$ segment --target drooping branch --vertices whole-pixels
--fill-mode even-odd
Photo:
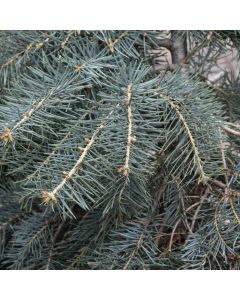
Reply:
[[[46,204],[47,204],[52,206],[58,202],[56,195],[63,187],[72,177],[77,171],[78,169],[81,165],[88,152],[94,143],[95,141],[95,139],[98,134],[102,129],[104,126],[102,123],[95,131],[88,143],[86,147],[84,148],[82,153],[78,160],[73,167],[69,172],[65,174],[65,177],[59,184],[52,192],[43,191],[42,193],[43,203]]]
[[[26,122],[32,115],[34,112],[41,108],[44,103],[48,100],[50,99],[54,92],[55,91],[51,90],[48,95],[37,103],[36,102],[33,104],[31,109],[23,114],[22,119],[15,124],[13,128],[9,129],[10,128],[4,128],[2,135],[0,137],[0,141],[11,142],[14,140],[14,136],[13,134],[15,130],[22,126],[22,124]]]
[[[198,147],[190,129],[183,115],[180,111],[177,105],[173,103],[172,98],[162,94],[160,96],[164,99],[165,99],[175,112],[178,118],[179,118],[183,125],[185,131],[192,146],[193,152],[195,158],[194,161],[196,166],[199,171],[200,175],[200,181],[201,181],[205,184],[206,184],[208,180],[208,176],[206,176],[205,172],[204,172],[200,155],[198,148]]]
[[[86,146],[84,148],[80,147],[79,149],[82,153],[81,155],[73,167],[70,171],[65,173],[65,177],[64,178],[53,191],[49,192],[47,191],[43,191],[42,194],[43,202],[41,203],[49,205],[53,207],[58,201],[57,197],[56,196],[58,193],[73,176],[79,169],[88,153],[95,141],[98,135],[106,125],[107,121],[114,111],[116,109],[113,109],[108,115],[105,122],[102,123],[94,132],[91,138],[88,142]],[[116,108],[120,105],[118,104],[117,104]]]
[[[89,114],[91,114],[88,112],[84,114],[77,122],[66,134],[57,144],[54,148],[53,150],[41,164],[40,166],[36,168],[36,169],[33,173],[28,176],[28,180],[35,177],[40,172],[42,168],[48,164],[50,160],[54,155],[59,148],[67,139],[70,135],[73,129],[75,129],[84,118]]]

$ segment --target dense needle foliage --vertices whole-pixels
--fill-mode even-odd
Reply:
[[[0,257],[0,268],[5,269],[240,269],[240,156],[239,151],[240,79],[230,80],[227,75],[217,84],[209,84],[205,76],[207,68],[215,63],[218,57],[233,47],[240,47],[240,33],[236,31],[195,31],[181,32],[149,31],[6,31],[0,32]],[[175,63],[157,74],[150,52],[167,41],[184,41],[187,45],[187,54],[183,63]],[[173,53],[176,49],[172,45],[165,47]]]

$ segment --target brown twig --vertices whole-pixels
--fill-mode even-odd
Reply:
[[[181,220],[179,218],[178,220],[175,224],[175,225],[171,234],[169,245],[168,250],[170,253],[172,250],[173,238],[175,234],[175,232]]]
[[[200,211],[205,199],[206,199],[207,196],[210,191],[209,187],[208,186],[204,193],[202,197],[201,196],[199,204],[194,214],[191,225],[191,231],[192,233],[187,237],[186,242],[186,244],[194,230],[195,224],[198,217]]]
[[[226,126],[222,126],[222,129],[226,132],[230,134],[234,135],[238,137],[240,137],[240,132],[230,128]]]

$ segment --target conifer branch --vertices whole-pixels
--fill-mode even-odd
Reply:
[[[187,135],[192,146],[193,151],[194,155],[194,162],[196,166],[200,173],[199,182],[204,182],[202,183],[206,184],[208,180],[208,176],[206,176],[205,172],[204,172],[202,164],[201,159],[197,145],[195,140],[192,134],[191,130],[188,125],[183,115],[180,111],[178,106],[177,105],[173,103],[172,98],[162,94],[160,96],[167,101],[175,112],[178,117],[181,121],[184,127],[184,129]]]
[[[50,99],[54,92],[54,90],[51,90],[47,96],[39,101],[38,104],[36,101],[32,106],[32,108],[28,111],[24,113],[22,119],[15,124],[12,129],[6,128],[4,128],[3,133],[0,137],[0,141],[2,141],[13,142],[14,138],[14,131],[15,131],[22,126],[22,124],[26,122],[33,114],[35,112],[39,109],[44,105],[46,101]]]
[[[195,75],[204,71],[209,58],[218,57],[218,52],[225,50],[226,38],[233,36],[239,49],[239,34],[216,31],[180,31],[171,33],[164,31],[80,31],[64,31],[25,31],[0,33],[0,69],[1,73],[0,130],[0,269],[102,269],[240,269],[239,229],[240,221],[239,208],[240,190],[239,171],[239,125],[229,122],[238,122],[240,112],[238,103],[239,79],[232,84],[223,78],[222,88],[209,88],[204,78]],[[155,77],[152,64],[148,57],[148,51],[155,54],[158,46],[167,48],[172,56],[172,63],[180,67],[187,59],[191,68],[190,72],[162,72]],[[201,52],[205,46],[209,48],[204,58]],[[162,65],[163,52],[156,60]],[[199,57],[199,64],[191,54]],[[9,202],[22,205],[8,206]]]
[[[65,177],[59,184],[52,192],[43,191],[42,193],[43,201],[44,204],[47,204],[52,206],[57,203],[57,199],[56,196],[57,194],[72,177],[79,169],[79,168],[83,162],[84,159],[90,149],[94,143],[95,141],[95,139],[98,134],[102,129],[104,126],[102,123],[96,130],[89,141],[85,148],[83,148],[83,152],[76,163],[73,167],[69,172],[65,174]]]
[[[44,269],[49,270],[51,262],[53,255],[53,251],[56,240],[58,237],[65,223],[65,220],[63,220],[59,225],[54,235],[51,245],[50,250],[48,254],[48,258],[46,268]]]
[[[171,104],[172,106],[175,111],[179,117],[181,119],[184,126],[187,134],[192,145],[194,153],[196,159],[195,162],[199,170],[201,175],[200,176],[202,182],[206,184],[207,180],[207,176],[206,176],[202,166],[201,159],[199,153],[199,151],[194,138],[189,127],[188,127],[187,123],[184,118],[182,114],[180,112],[177,106],[172,103]]]
[[[36,104],[37,103],[34,103],[31,109],[30,110],[30,111],[25,112],[22,119],[12,128],[11,132],[15,131],[18,127],[22,127],[20,126],[29,119],[35,111],[37,111],[45,102],[45,101],[49,100],[52,95],[53,95],[53,91],[51,91],[46,98],[43,98],[40,102]]]
[[[0,231],[4,229],[7,225],[9,225],[14,221],[18,220],[20,218],[24,215],[23,211],[22,213],[16,213],[16,215],[12,216],[8,219],[4,221],[4,222],[0,224]]]
[[[225,188],[224,196],[225,198],[224,202],[227,203],[227,202],[229,198],[229,185],[228,178],[226,173],[224,173],[226,187]],[[224,146],[222,140],[220,141],[221,147],[221,152],[223,164],[224,169],[226,170],[227,168],[226,158],[225,155]],[[222,133],[220,132],[219,132],[220,134]]]
[[[37,50],[41,49],[44,45],[45,44],[49,41],[50,38],[49,37],[47,38],[41,42],[42,41],[33,41],[27,45],[27,47],[23,50],[16,54],[1,65],[0,66],[1,69],[5,68],[14,63],[17,64],[18,62],[18,58],[23,55],[27,55],[29,51],[35,47],[36,51]]]
[[[74,33],[74,30],[70,31],[67,35],[67,36],[61,44],[61,47],[62,49],[65,48],[65,47],[68,42],[70,38]]]
[[[121,41],[124,37],[128,35],[128,31],[126,31],[122,33],[118,38],[113,41],[112,42],[111,37],[108,41],[108,47],[109,47],[111,52],[113,53],[115,48],[115,45]]]
[[[76,172],[78,172],[84,160],[94,143],[96,138],[101,131],[106,125],[106,121],[105,121],[95,130],[91,138],[83,149],[81,148],[80,150],[82,153],[78,160],[70,171],[65,173],[65,178],[56,186],[54,190],[50,192],[46,191],[43,191],[42,194],[43,202],[41,203],[49,205],[53,207],[58,201],[56,196],[59,192],[65,185],[68,181],[70,181]],[[114,108],[109,114],[106,119],[107,119],[111,116],[114,111]],[[118,104],[116,107],[120,106]]]
[[[195,224],[197,220],[198,216],[203,204],[206,199],[208,194],[209,194],[210,190],[210,189],[211,188],[207,187],[203,195],[200,197],[200,201],[197,203],[198,205],[197,209],[196,209],[193,217],[192,220],[190,231],[186,239],[184,244],[186,245],[189,241],[194,231]]]
[[[0,141],[6,142],[8,143],[13,142],[14,138],[13,137],[10,129],[8,128],[4,128],[3,131],[2,135],[0,137]]]
[[[132,251],[130,256],[128,260],[125,265],[124,264],[123,270],[126,270],[134,257],[136,254],[141,245],[142,241],[144,237],[144,233],[142,233],[139,238],[137,242],[136,246],[133,251]]]
[[[70,135],[73,129],[77,127],[82,120],[88,115],[91,113],[85,113],[77,122],[66,134],[59,142],[52,151],[47,157],[33,173],[28,176],[28,180],[34,177],[40,172],[43,167],[47,165],[51,158],[52,158],[59,148],[67,139]]]
[[[132,142],[133,137],[132,136],[132,125],[133,127],[132,120],[133,118],[131,105],[132,91],[132,84],[129,84],[127,90],[127,99],[126,97],[125,105],[127,109],[128,117],[128,137],[127,142],[126,157],[124,166],[118,169],[118,172],[122,173],[125,177],[128,177],[130,172],[129,159],[130,161],[130,153]]]
[[[46,230],[50,223],[48,220],[44,223],[44,224],[31,238],[27,243],[26,246],[30,248],[33,242]]]
[[[224,202],[225,198],[223,197],[221,198],[215,210],[214,219],[214,223],[216,230],[217,235],[221,241],[224,246],[228,248],[228,246],[223,237],[222,238],[221,229],[219,227],[219,223],[220,211],[219,213],[220,204]]]
[[[234,205],[233,200],[230,194],[229,199],[230,205],[234,215],[239,225],[240,225],[240,217]]]

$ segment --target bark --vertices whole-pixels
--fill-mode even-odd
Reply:
[[[187,42],[186,37],[180,34],[179,35],[179,31],[172,31],[172,39],[171,37],[172,43],[171,51],[172,57],[172,64],[174,64],[179,65],[184,63],[187,55]]]
[[[184,64],[187,54],[187,41],[185,36],[178,31],[171,31],[171,39],[165,38],[167,39],[161,39],[159,42],[159,46],[167,49],[171,52],[172,60],[172,65],[174,66],[178,66]]]

